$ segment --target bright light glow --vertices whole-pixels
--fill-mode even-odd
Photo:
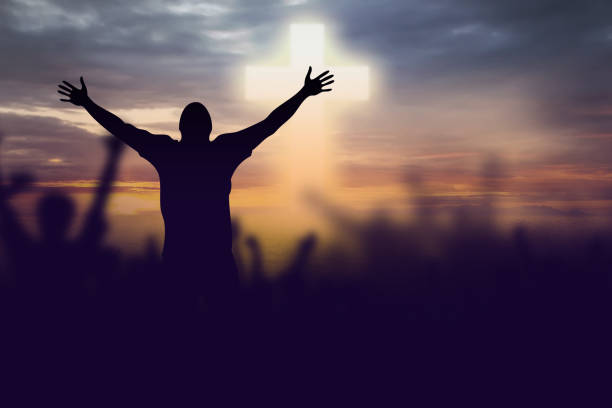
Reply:
[[[297,89],[302,82],[308,66],[312,66],[314,74],[328,68],[335,75],[332,93],[328,96],[333,99],[356,100],[368,100],[370,95],[369,82],[370,73],[368,66],[328,66],[324,65],[325,45],[325,28],[323,24],[290,24],[290,66],[281,67],[267,66],[246,66],[246,84],[245,95],[247,100],[268,100],[281,99]]]
[[[324,38],[325,32],[323,24],[292,24],[290,28],[291,54],[291,65],[294,67],[302,67],[311,65],[315,68],[321,68],[323,64],[324,46]]]
[[[335,75],[331,93],[318,96],[307,101],[296,115],[290,122],[288,127],[291,133],[289,145],[282,155],[279,172],[285,175],[285,185],[289,191],[289,199],[295,203],[299,201],[299,197],[304,189],[321,189],[334,187],[334,175],[329,158],[331,147],[326,133],[325,114],[327,110],[324,101],[343,100],[369,100],[369,66],[325,66],[325,26],[321,24],[291,24],[290,29],[290,51],[289,66],[246,66],[245,96],[247,100],[271,100],[282,101],[297,91],[302,84],[308,65],[313,67],[313,77],[328,69]]]

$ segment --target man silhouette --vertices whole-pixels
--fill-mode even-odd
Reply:
[[[89,97],[82,77],[80,90],[65,80],[57,92],[69,98],[60,100],[84,107],[91,116],[108,131],[133,148],[156,168],[160,181],[160,204],[165,226],[165,239],[162,256],[164,264],[182,283],[181,287],[204,291],[208,297],[220,295],[238,287],[238,274],[232,251],[232,234],[229,201],[232,175],[236,169],[264,139],[276,132],[296,111],[307,97],[332,90],[324,87],[334,82],[328,70],[311,79],[312,68],[309,67],[303,86],[295,95],[278,107],[263,121],[238,132],[223,134],[210,141],[212,126],[211,117],[203,104],[196,102],[188,104],[183,110],[179,124],[182,139],[178,142],[165,135],[153,134],[125,123],[121,119],[97,105]]]

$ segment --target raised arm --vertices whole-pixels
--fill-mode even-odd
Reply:
[[[26,247],[28,242],[30,242],[30,238],[24,227],[19,221],[16,213],[9,203],[9,199],[25,189],[34,181],[30,175],[25,173],[14,175],[8,185],[5,184],[0,162],[0,236],[3,240],[6,247],[11,254],[16,254],[21,250]],[[2,141],[2,135],[0,135],[0,144]]]
[[[326,71],[314,78],[310,77],[313,67],[309,67],[303,86],[297,93],[270,113],[268,117],[262,121],[241,131],[225,135],[245,142],[252,149],[259,145],[263,140],[274,133],[286,122],[290,119],[304,101],[310,96],[317,95],[322,92],[330,92],[331,88],[324,89],[324,87],[333,83],[333,75]]]
[[[84,107],[89,114],[102,126],[110,133],[117,137],[134,149],[140,151],[143,144],[151,141],[151,134],[145,130],[139,129],[129,124],[124,123],[120,118],[94,103],[88,95],[86,86],[82,77],[80,77],[81,89],[79,89],[67,81],[62,81],[64,85],[58,84],[59,89],[57,93],[69,97],[60,99],[60,101],[69,102],[75,105]]]
[[[109,136],[106,141],[107,151],[107,159],[103,170],[92,202],[89,209],[86,214],[82,230],[77,241],[85,246],[96,247],[103,238],[106,231],[106,226],[105,207],[111,192],[112,184],[117,172],[119,160],[124,144],[118,139]]]

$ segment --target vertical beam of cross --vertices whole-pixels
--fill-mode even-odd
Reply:
[[[306,102],[289,122],[290,141],[287,152],[283,152],[284,159],[280,164],[291,196],[295,201],[303,189],[319,189],[332,188],[334,184],[334,173],[331,167],[331,142],[325,132],[325,118],[326,104],[338,100],[367,100],[369,96],[369,70],[368,66],[325,67],[325,30],[323,24],[292,24],[290,28],[290,65],[282,67],[274,66],[247,66],[246,71],[246,100],[274,100],[280,103],[297,91],[303,82],[308,66],[312,66],[314,76],[328,68],[335,76],[332,92],[312,98]]]

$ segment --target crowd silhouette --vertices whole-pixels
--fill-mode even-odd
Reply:
[[[295,390],[297,382],[316,382],[317,386],[349,384],[354,394],[356,384],[378,380],[460,384],[470,390],[476,380],[479,394],[512,385],[540,391],[561,380],[568,371],[590,371],[607,345],[607,324],[610,314],[609,292],[612,269],[612,228],[604,225],[595,232],[571,235],[518,224],[509,234],[497,226],[495,201],[486,193],[497,189],[499,165],[494,159],[483,167],[481,204],[459,208],[452,216],[452,223],[440,223],[435,201],[420,194],[425,183],[416,172],[406,177],[406,185],[419,211],[400,223],[379,209],[363,222],[350,216],[346,211],[317,194],[308,194],[307,202],[355,244],[348,249],[339,245],[320,246],[316,234],[304,235],[281,274],[264,270],[265,258],[256,235],[246,234],[234,219],[230,238],[236,261],[211,261],[220,270],[237,273],[231,287],[217,280],[180,282],[168,277],[168,262],[160,258],[153,240],[139,257],[103,243],[107,225],[105,210],[124,143],[112,138],[106,142],[107,158],[92,201],[77,237],[69,240],[67,232],[75,217],[75,205],[67,193],[45,193],[37,203],[39,239],[27,233],[10,201],[34,183],[33,176],[21,173],[3,179],[0,166],[0,228],[4,274],[2,292],[3,324],[13,381],[61,396],[77,388],[88,392],[110,382],[120,392],[154,396],[161,392],[151,384],[177,382],[190,389],[205,388],[219,394],[234,395],[236,389],[222,386],[239,382],[252,391],[273,380],[278,389]],[[202,295],[193,285],[208,285],[217,303]],[[172,262],[172,269],[186,266]]]
[[[33,382],[29,368],[36,367],[36,375],[55,386],[57,376],[68,376],[74,384],[89,389],[75,374],[96,367],[95,376],[112,373],[113,381],[134,386],[132,375],[145,383],[178,368],[182,377],[199,376],[204,369],[228,380],[252,374],[251,383],[256,384],[257,369],[279,373],[299,366],[301,372],[321,376],[354,375],[361,370],[346,370],[358,360],[362,370],[380,370],[400,375],[403,363],[420,372],[456,361],[455,370],[496,371],[496,375],[538,377],[561,358],[564,364],[583,364],[572,359],[565,348],[572,344],[588,355],[605,337],[609,309],[612,234],[605,227],[578,240],[578,236],[550,235],[520,224],[507,234],[495,225],[495,206],[484,200],[482,205],[456,212],[454,222],[446,226],[436,221],[435,211],[421,212],[409,222],[399,223],[378,210],[363,222],[353,218],[323,197],[311,194],[307,199],[311,206],[357,244],[351,250],[338,246],[319,247],[315,234],[303,237],[281,274],[264,270],[265,258],[258,237],[244,233],[234,219],[233,243],[242,278],[232,307],[222,310],[208,307],[200,298],[188,298],[169,285],[154,241],[140,257],[103,245],[106,222],[105,207],[121,150],[117,141],[107,141],[107,161],[82,227],[75,239],[66,239],[66,231],[74,219],[74,205],[66,193],[43,194],[38,203],[39,239],[26,233],[10,201],[33,183],[33,177],[20,173],[3,180],[1,191],[1,227],[5,274],[2,290],[5,326],[14,354],[15,372]],[[414,192],[421,188],[412,176],[405,187]],[[338,371],[319,372],[322,362]],[[444,375],[460,375],[457,371],[448,371]],[[233,372],[239,364],[243,372]]]

